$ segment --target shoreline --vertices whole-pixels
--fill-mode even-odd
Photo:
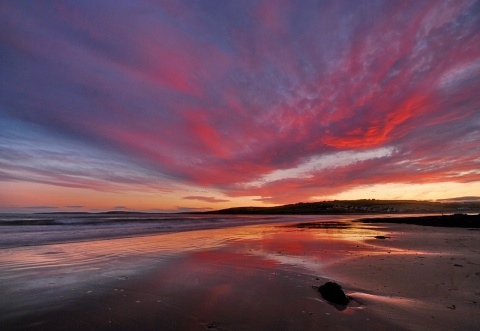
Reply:
[[[327,329],[336,330],[377,330],[473,329],[480,324],[477,314],[480,291],[477,284],[480,279],[480,233],[463,229],[387,223],[375,224],[343,220],[348,226],[307,228],[294,227],[298,222],[257,225],[120,239],[78,243],[70,243],[11,249],[9,254],[20,254],[26,267],[31,262],[43,267],[24,270],[0,269],[1,289],[5,294],[0,325],[5,329],[54,330],[67,329],[132,330],[136,329],[221,330],[258,330],[262,329],[305,330]],[[325,301],[313,287],[321,285],[327,281],[337,281],[354,300],[342,310]]]
[[[356,221],[366,223],[380,223],[403,224],[409,224],[426,226],[443,227],[473,228],[480,228],[480,214],[473,215],[465,214],[453,214],[451,215],[434,215],[426,216],[392,217],[364,218]]]

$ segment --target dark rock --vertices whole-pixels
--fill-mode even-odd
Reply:
[[[385,218],[363,219],[362,222],[369,223],[385,223],[408,224],[413,224],[425,226],[457,227],[463,228],[478,229],[480,228],[480,215],[456,214],[452,215],[432,216],[399,217]]]
[[[318,290],[324,299],[330,302],[342,305],[346,305],[349,303],[350,299],[345,293],[342,288],[341,286],[334,282],[328,282],[318,288]]]
[[[386,239],[391,237],[380,235],[374,237],[377,239]]]

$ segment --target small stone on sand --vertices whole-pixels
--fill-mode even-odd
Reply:
[[[318,290],[324,299],[325,299],[330,302],[343,305],[347,305],[349,303],[350,299],[345,293],[342,288],[341,286],[334,282],[328,282],[318,288]]]

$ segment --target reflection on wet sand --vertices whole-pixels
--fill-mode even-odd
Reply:
[[[461,286],[456,277],[454,284],[442,278],[446,261],[463,256],[473,264],[479,261],[468,249],[478,249],[478,244],[462,249],[454,245],[442,248],[447,233],[437,230],[422,233],[424,238],[417,236],[420,230],[413,226],[365,225],[344,220],[341,226],[287,227],[280,225],[264,225],[157,235],[5,249],[0,252],[0,287],[5,299],[0,305],[3,325],[9,327],[39,329],[157,329],[217,329],[242,330],[263,329],[310,330],[328,328],[337,330],[405,328],[412,329],[412,325],[426,326],[439,324],[422,322],[423,314],[417,313],[420,308],[446,325],[453,325],[443,314],[444,304],[431,299],[453,286],[457,286],[457,293],[449,293],[452,302],[470,312],[473,307],[460,303],[473,299],[458,291]],[[328,280],[338,280],[353,299],[347,309],[339,310],[322,299],[313,288]],[[456,228],[454,235],[477,239],[479,233]],[[472,278],[465,289],[472,289],[475,274],[467,263],[461,272]],[[388,235],[389,239],[379,240],[374,238],[379,235]],[[422,298],[414,291],[426,293],[430,298]],[[421,263],[435,271],[427,274]],[[412,278],[422,287],[412,285]]]

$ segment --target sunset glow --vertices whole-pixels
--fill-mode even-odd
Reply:
[[[137,210],[150,211],[194,211],[243,206],[261,206],[335,199],[442,199],[480,195],[480,1],[469,0],[443,1],[172,1],[79,1],[60,3],[29,1],[0,2],[0,212]]]

